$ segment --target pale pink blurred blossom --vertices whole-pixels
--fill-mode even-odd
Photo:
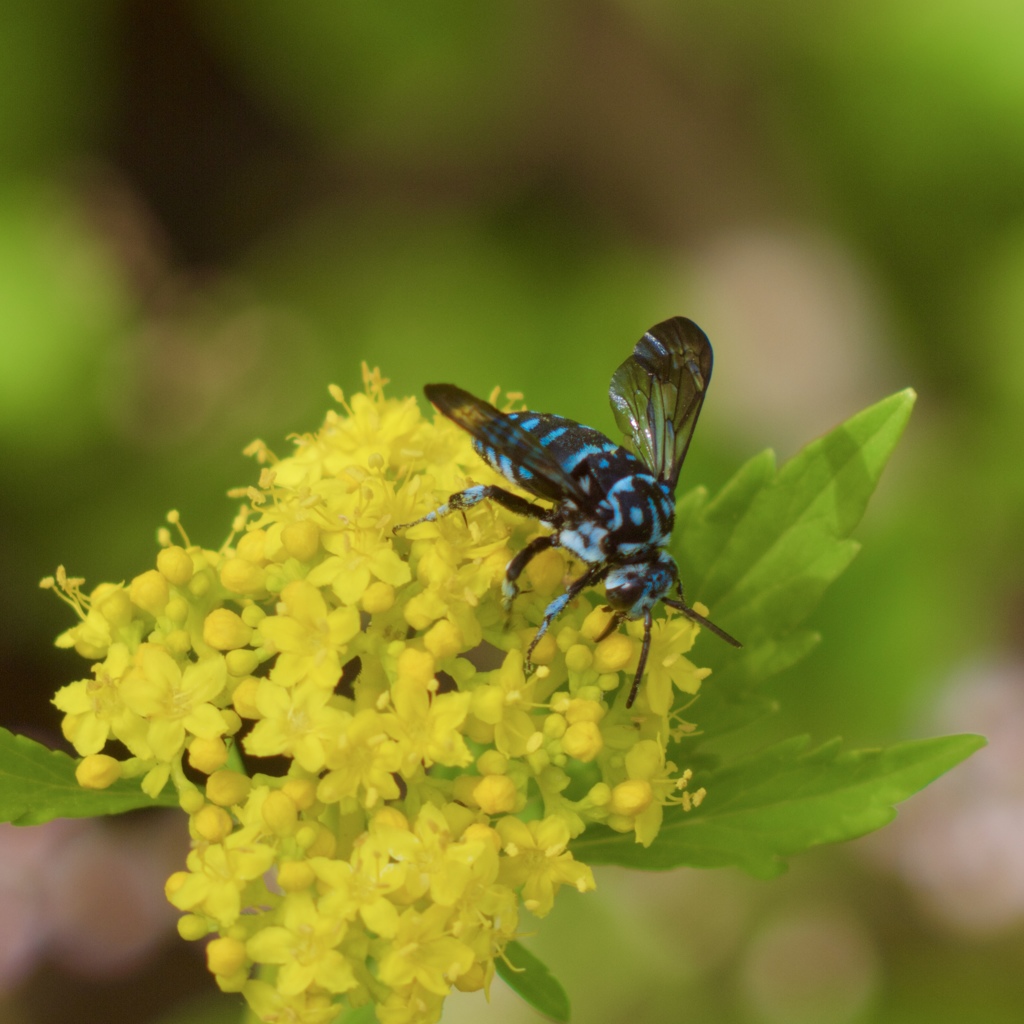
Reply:
[[[898,819],[883,831],[861,842],[860,847],[875,861],[904,879],[930,914],[953,931],[984,936],[1017,928],[1024,922],[1024,663],[977,666],[956,676],[928,728],[929,733],[974,732],[987,736],[988,745],[900,808]]]
[[[173,930],[176,913],[166,902],[162,889],[167,876],[182,864],[187,848],[187,833],[175,815],[154,814],[128,821],[60,820],[37,826],[0,825],[0,990],[11,990],[44,960],[84,975],[116,975],[135,968]]]

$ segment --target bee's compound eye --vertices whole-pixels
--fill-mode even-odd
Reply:
[[[669,556],[663,554],[651,561],[616,567],[609,572],[605,582],[606,598],[611,607],[626,614],[627,618],[634,619],[644,615],[674,586],[677,576],[674,563]]]
[[[630,566],[615,569],[607,576],[605,589],[608,603],[616,610],[625,611],[632,617],[636,614],[642,614],[643,609],[638,613],[634,612],[635,607],[642,600],[649,588],[649,580],[641,567]]]

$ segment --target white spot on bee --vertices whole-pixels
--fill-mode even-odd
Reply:
[[[589,564],[596,564],[604,561],[604,555],[601,547],[603,539],[607,536],[607,530],[597,524],[585,520],[576,529],[560,531],[559,540],[559,545],[576,555],[582,561]]]

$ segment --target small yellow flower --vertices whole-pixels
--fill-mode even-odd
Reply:
[[[593,889],[596,885],[590,868],[576,861],[568,848],[570,833],[562,817],[553,816],[539,821],[524,822],[514,817],[503,817],[496,826],[504,844],[505,858],[502,862],[501,878],[508,884],[522,887],[524,904],[537,917],[545,916],[551,910],[556,891],[562,884],[570,884],[582,892]]]
[[[62,725],[65,736],[81,755],[97,754],[102,749],[112,732],[118,738],[137,736],[146,727],[125,705],[120,692],[120,684],[132,665],[130,650],[125,644],[115,644],[109,647],[105,661],[93,666],[94,679],[75,682],[60,689],[52,701],[65,714]]]
[[[655,622],[652,631],[651,648],[641,694],[646,694],[646,701],[652,712],[658,715],[668,715],[674,698],[674,688],[690,696],[697,693],[703,680],[710,674],[710,670],[698,668],[684,656],[693,646],[699,627],[695,622],[681,615]],[[631,624],[631,631],[637,632],[636,625]],[[706,613],[706,608],[699,606]]]
[[[279,653],[273,668],[273,680],[284,687],[307,679],[330,690],[341,676],[341,656],[347,649],[347,643],[356,636],[360,628],[358,611],[351,607],[329,608],[321,592],[306,580],[298,580],[287,585],[281,593],[278,614],[264,619],[259,629],[268,648]]]
[[[463,767],[474,760],[460,729],[468,713],[472,697],[467,693],[449,693],[432,695],[427,686],[415,680],[399,679],[392,686],[393,713],[387,720],[388,732],[404,752],[403,772],[407,777],[415,774],[420,764],[427,768],[434,764]]]
[[[473,966],[473,950],[447,932],[451,912],[449,908],[435,904],[423,912],[410,908],[401,915],[390,949],[381,960],[379,970],[381,981],[395,989],[410,988],[414,983],[439,996],[447,995],[454,981]]]
[[[279,965],[275,986],[283,996],[294,996],[305,992],[315,985],[331,993],[342,993],[354,987],[356,982],[351,965],[337,948],[347,928],[348,921],[336,915],[322,913],[309,892],[288,894],[280,911],[281,924],[264,927],[246,942],[246,953],[254,962]]]
[[[211,843],[195,848],[188,858],[188,871],[168,895],[169,901],[180,910],[204,914],[225,931],[233,926],[244,909],[254,909],[243,903],[243,895],[254,881],[261,878],[273,865],[276,855],[275,847],[257,840],[258,831],[253,825],[234,832],[219,843]]]
[[[318,786],[318,798],[325,803],[335,803],[347,797],[358,798],[364,807],[371,808],[381,801],[398,798],[400,791],[394,775],[402,765],[403,751],[400,745],[388,735],[387,717],[371,709],[367,709],[353,716],[337,739],[333,748],[327,752],[326,765],[330,769]]]
[[[293,758],[307,772],[319,772],[326,763],[326,753],[351,719],[351,714],[330,704],[332,691],[309,680],[300,683],[289,689],[269,679],[262,679],[255,686],[254,703],[259,720],[244,741],[245,750],[258,758],[284,754]]]
[[[169,762],[179,757],[184,749],[186,734],[209,739],[223,734],[229,730],[223,714],[211,701],[224,692],[227,676],[224,659],[217,654],[187,665],[184,670],[166,650],[156,645],[144,644],[136,652],[133,666],[121,681],[118,692],[130,711],[148,723],[144,744],[134,746],[124,739],[139,757],[152,757],[159,761]]]

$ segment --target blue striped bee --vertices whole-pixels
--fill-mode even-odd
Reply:
[[[644,635],[638,666],[625,707],[633,706],[651,647],[652,610],[660,600],[739,648],[739,642],[685,603],[676,563],[666,549],[673,530],[676,483],[710,382],[713,360],[712,348],[704,332],[688,318],[675,317],[653,326],[637,343],[631,356],[614,372],[609,397],[617,424],[631,440],[634,453],[616,444],[596,430],[560,416],[526,411],[505,413],[452,384],[426,385],[425,394],[440,412],[471,434],[473,449],[511,484],[553,505],[547,508],[494,485],[476,485],[451,496],[448,502],[414,522],[394,527],[396,531],[470,508],[487,498],[518,514],[539,520],[552,530],[530,541],[508,564],[503,589],[504,606],[509,610],[519,590],[518,580],[530,560],[547,548],[562,547],[589,567],[547,606],[541,624],[527,651],[527,660],[556,617],[583,589],[604,582],[606,599],[614,613],[598,640],[604,639],[624,620],[644,619]]]

